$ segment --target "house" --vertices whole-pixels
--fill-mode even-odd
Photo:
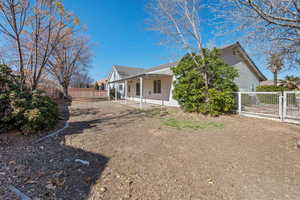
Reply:
[[[102,90],[107,90],[108,84],[108,79],[106,78],[104,79],[103,79],[96,81],[99,86],[99,89]]]
[[[173,99],[172,95],[173,87],[173,82],[175,78],[172,72],[171,67],[177,66],[177,62],[174,62],[147,69],[119,66],[113,66],[110,74],[108,78],[109,83],[108,94],[112,88],[115,88],[115,97],[118,96],[125,99],[137,101],[141,103],[147,103],[158,104],[168,106],[178,106],[177,101]],[[239,77],[235,81],[238,86],[240,91],[255,91],[257,86],[259,86],[262,81],[266,81],[267,79],[258,68],[248,55],[238,41],[237,43],[224,47],[220,48],[221,56],[225,63],[235,67],[239,73]]]

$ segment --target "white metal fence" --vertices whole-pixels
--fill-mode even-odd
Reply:
[[[242,115],[251,117],[264,118],[268,118],[282,121],[287,122],[298,123],[300,124],[300,91],[290,91],[286,92],[238,92],[238,112]]]

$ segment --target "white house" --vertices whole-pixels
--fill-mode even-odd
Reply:
[[[109,84],[108,91],[113,88],[116,88],[115,93],[121,97],[130,100],[138,101],[141,103],[147,103],[158,104],[168,106],[178,106],[177,101],[173,99],[172,95],[173,87],[173,82],[175,78],[171,70],[171,67],[176,66],[176,62],[162,65],[148,69],[136,68],[120,66],[113,66],[110,74],[108,78]],[[220,49],[222,58],[224,62],[236,68],[239,72],[239,76],[235,81],[241,91],[255,91],[256,87],[260,85],[261,82],[267,80],[266,78],[251,59],[238,41],[237,43],[221,48]]]

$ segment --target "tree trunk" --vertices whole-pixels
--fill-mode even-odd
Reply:
[[[21,44],[19,36],[17,36],[17,45],[20,62],[20,77],[21,81],[20,85],[21,83],[20,87],[21,85],[21,90],[23,90],[25,82],[24,66],[23,57],[21,46]]]
[[[68,92],[68,87],[65,83],[63,87],[63,92],[64,98],[68,99],[67,98],[69,97]]]
[[[273,71],[274,81],[274,86],[277,86],[278,80],[278,74],[276,70],[274,73]]]
[[[38,85],[36,80],[33,80],[32,86],[31,87],[31,91],[32,91],[36,90]]]

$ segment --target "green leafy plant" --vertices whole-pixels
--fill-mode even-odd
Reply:
[[[291,91],[291,90],[288,86],[284,85],[278,86],[270,85],[272,86],[266,85],[262,85],[264,86],[259,86],[256,88],[257,92],[279,92],[283,93],[285,91]],[[278,104],[279,102],[279,98],[274,98],[274,94],[259,94],[257,95],[261,103],[268,104]],[[288,101],[294,104],[296,104],[296,95],[294,94],[289,94],[288,97]]]
[[[0,65],[0,129],[0,133],[6,131],[13,129],[17,129],[21,130],[24,134],[28,134],[36,132],[54,127],[58,119],[58,108],[56,103],[50,98],[46,96],[43,96],[41,92],[37,91],[32,92],[24,88],[20,89],[20,80],[19,76],[13,74],[12,70],[8,67],[4,65]]]
[[[182,59],[176,67],[172,68],[172,70],[176,77],[174,84],[174,91],[173,96],[184,110],[188,112],[198,112],[211,115],[216,116],[233,111],[235,107],[235,97],[234,93],[238,91],[238,88],[234,81],[238,74],[237,70],[233,67],[223,62],[217,49],[210,50],[204,49],[203,51],[205,56],[203,58],[195,54],[188,54],[182,58]],[[207,80],[209,84],[205,84]],[[207,77],[203,76],[207,75]]]
[[[257,92],[279,92],[287,91],[291,90],[287,87],[283,86],[266,85],[265,85],[260,85],[262,86],[258,86],[256,89]]]

